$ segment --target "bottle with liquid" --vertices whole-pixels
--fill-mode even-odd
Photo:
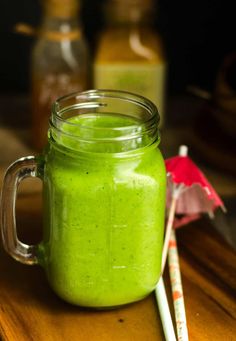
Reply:
[[[108,0],[106,3],[105,12],[107,19],[107,24],[106,28],[102,33],[99,40],[95,57],[94,66],[94,87],[102,89],[126,90],[147,97],[155,103],[160,113],[162,127],[164,122],[164,111],[166,72],[166,61],[162,42],[161,38],[158,34],[152,27],[152,16],[154,4],[154,0]]]
[[[89,76],[88,49],[82,31],[78,16],[79,4],[78,0],[43,0],[43,18],[41,26],[38,33],[38,38],[32,52],[31,86],[32,94],[32,141],[35,149],[40,150],[45,146],[47,139],[48,122],[51,109],[51,105],[57,98],[72,92],[86,90],[89,86]]]

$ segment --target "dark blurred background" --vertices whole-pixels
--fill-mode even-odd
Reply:
[[[155,17],[155,26],[159,31],[164,39],[169,67],[168,90],[171,95],[185,92],[186,86],[192,84],[211,91],[213,87],[218,69],[225,56],[235,51],[235,21],[233,7],[233,2],[217,0],[156,0]],[[35,39],[13,33],[13,28],[16,23],[25,22],[35,26],[39,25],[41,17],[41,11],[40,0],[1,0],[0,23],[1,44],[0,63],[0,93],[24,93],[29,91],[29,74],[30,52]],[[81,16],[85,34],[92,51],[94,51],[96,44],[96,38],[104,24],[102,9],[103,0],[84,0],[83,3]]]
[[[204,169],[218,192],[223,197],[229,214],[214,220],[216,226],[229,242],[236,247],[235,221],[236,203],[236,188],[235,184],[236,164],[236,77],[236,54],[234,54],[234,62],[229,82],[231,94],[227,103],[221,108],[220,103],[216,103],[219,96],[211,96],[215,91],[215,86],[218,73],[226,56],[236,52],[235,25],[235,15],[233,1],[224,0],[155,0],[154,17],[154,26],[160,33],[164,41],[168,66],[167,95],[168,99],[167,108],[167,129],[162,132],[162,145],[164,156],[168,157],[177,153],[177,149],[180,144],[187,144],[190,148],[190,154]],[[0,36],[1,42],[0,65],[0,153],[2,162],[8,164],[17,158],[31,153],[31,142],[28,128],[31,117],[29,90],[30,55],[35,39],[14,33],[14,26],[20,22],[25,22],[35,27],[39,26],[42,14],[40,0],[1,0],[0,15]],[[102,9],[104,0],[82,0],[81,17],[85,35],[92,52],[96,49],[97,38],[105,24]],[[204,100],[199,96],[194,96],[187,91],[188,85],[193,85],[197,88],[204,89],[211,99]]]

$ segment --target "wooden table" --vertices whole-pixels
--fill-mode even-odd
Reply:
[[[0,258],[0,341],[76,341],[80,340],[95,341],[133,341],[141,341],[164,340],[162,328],[154,295],[150,296],[142,301],[119,309],[107,311],[91,311],[72,306],[59,299],[48,286],[43,270],[36,266],[32,267],[20,264],[9,257],[1,247]],[[207,340],[236,340],[236,252],[231,249],[211,225],[209,219],[203,219],[177,231],[184,292],[190,340],[202,341]],[[41,222],[41,203],[40,188],[26,183],[20,192],[17,204],[17,220],[20,239],[26,242],[36,242],[40,240]],[[164,274],[171,307],[172,305],[170,293],[168,273]]]
[[[94,311],[72,306],[59,299],[49,287],[43,270],[37,266],[31,267],[16,262],[5,253],[0,242],[0,341],[134,341],[144,341],[165,340],[154,295],[150,296],[142,301],[119,309],[107,311]],[[177,231],[177,236],[189,334],[190,341],[227,341],[236,340],[236,253],[223,239],[216,231],[206,217]],[[19,194],[17,204],[17,219],[18,233],[21,240],[30,243],[35,243],[41,240],[41,204],[40,185],[36,184],[36,180],[27,180],[22,187]],[[4,142],[8,141],[7,149],[1,142],[0,164],[4,158],[5,166],[0,169],[0,180],[2,176],[3,168],[17,157],[32,153],[18,137],[22,134],[13,134],[11,130],[0,130],[0,136]],[[164,277],[171,310],[173,309],[169,283],[168,270]],[[223,186],[231,189],[233,186]],[[219,184],[219,180],[214,183]]]

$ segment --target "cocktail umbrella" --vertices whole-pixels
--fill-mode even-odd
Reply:
[[[187,146],[180,146],[179,155],[166,160],[165,161],[168,176],[167,199],[167,206],[169,210],[168,218],[165,235],[162,258],[162,270],[164,270],[170,237],[172,227],[178,227],[186,224],[191,221],[199,218],[202,213],[208,213],[210,217],[214,217],[214,211],[217,207],[221,207],[225,212],[225,208],[223,203],[214,189],[200,169],[196,165],[187,155],[188,151]]]
[[[187,155],[189,149],[185,146],[181,146],[179,150],[179,155],[165,161],[168,177],[167,202],[167,207],[169,211],[165,235],[162,258],[162,272],[165,266],[168,251],[169,257],[169,267],[176,322],[178,340],[188,340],[188,336],[183,294],[179,263],[175,232],[173,228],[181,226],[191,221],[199,218],[202,213],[208,213],[210,217],[214,216],[213,212],[217,207],[221,207],[225,211],[223,203],[214,189],[200,170]],[[180,218],[175,219],[178,213]]]

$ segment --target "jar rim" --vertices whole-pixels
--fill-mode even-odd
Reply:
[[[105,90],[90,90],[82,92],[76,92],[59,98],[53,103],[52,110],[52,114],[50,120],[50,130],[54,132],[56,136],[63,134],[67,137],[85,143],[96,143],[100,142],[105,143],[115,143],[113,142],[123,143],[130,140],[136,140],[146,134],[153,137],[149,141],[150,144],[159,139],[158,126],[160,119],[157,107],[148,99],[142,96],[130,92],[118,90]],[[113,126],[95,125],[88,124],[89,115],[94,116],[104,115],[108,116],[109,114],[117,117],[122,116],[130,119],[124,124],[121,119],[121,124],[117,124]],[[75,117],[81,118],[75,122],[69,119]],[[73,127],[78,127],[78,132],[74,133]],[[84,116],[87,120],[81,120]]]
[[[152,101],[145,97],[131,92],[121,90],[99,89],[92,89],[87,91],[79,92],[74,92],[70,94],[59,97],[52,105],[52,114],[56,116],[60,120],[64,120],[59,114],[72,108],[72,106],[66,107],[60,111],[60,103],[67,100],[74,98],[78,99],[79,98],[86,100],[90,99],[105,98],[114,98],[129,101],[142,107],[152,113],[151,118],[142,123],[148,123],[153,116],[157,115],[157,124],[159,124],[160,116],[158,110],[156,106]],[[101,104],[97,104],[97,107],[104,106]],[[88,105],[88,103],[84,103],[84,105]],[[95,102],[91,104],[96,105]]]

